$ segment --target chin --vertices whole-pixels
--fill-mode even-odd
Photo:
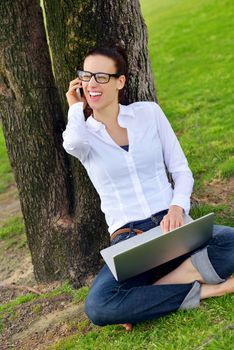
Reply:
[[[94,103],[90,103],[89,105],[91,109],[95,110],[99,110],[105,108],[103,107],[106,107],[101,104]]]
[[[89,104],[89,107],[93,110],[97,110],[97,106],[95,106],[91,104]]]

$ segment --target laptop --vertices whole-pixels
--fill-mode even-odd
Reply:
[[[171,260],[194,250],[204,245],[212,236],[214,216],[214,213],[210,213],[206,215],[194,220],[188,215],[184,214],[184,225],[167,233],[163,233],[160,226],[158,226],[133,237],[101,250],[100,253],[111,271],[116,280],[121,282],[129,278],[151,269]]]

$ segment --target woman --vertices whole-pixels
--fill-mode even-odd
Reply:
[[[95,48],[86,55],[83,66],[83,71],[78,71],[78,77],[70,82],[69,90],[66,94],[69,106],[68,123],[63,134],[63,145],[66,151],[81,161],[101,198],[101,208],[105,215],[111,237],[111,244],[115,244],[125,239],[131,238],[139,232],[146,231],[160,224],[165,233],[183,224],[183,213],[189,213],[193,179],[192,174],[180,145],[168,121],[160,107],[154,102],[138,102],[125,106],[118,102],[119,96],[126,83],[127,71],[127,62],[125,52],[119,48]],[[234,271],[234,228],[225,226],[213,225],[213,237],[206,246],[125,281],[121,283],[115,280],[108,267],[104,265],[94,280],[85,304],[85,312],[93,323],[100,326],[121,323],[127,330],[131,330],[133,323],[157,318],[177,310],[197,307],[202,299],[234,292],[234,278],[230,277]],[[85,120],[83,111],[87,104],[94,113]],[[165,164],[172,175],[174,183],[174,190],[167,179]],[[83,88],[83,97],[78,93]]]

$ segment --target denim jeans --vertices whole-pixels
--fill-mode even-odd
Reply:
[[[147,320],[155,319],[180,309],[186,309],[198,307],[200,303],[200,290],[201,286],[199,282],[195,281],[191,283],[181,284],[153,285],[155,281],[176,268],[185,260],[190,256],[193,264],[204,279],[205,283],[212,284],[217,284],[226,280],[234,271],[234,228],[220,225],[213,225],[213,235],[206,245],[157,267],[121,282],[116,281],[106,263],[101,269],[94,280],[84,306],[85,313],[94,324],[101,326],[109,324],[136,323]],[[146,231],[158,225],[167,211],[161,215],[149,218],[144,220],[140,220],[127,224],[122,227],[129,227],[136,228]],[[134,236],[134,232],[130,233],[126,232],[116,237],[111,244],[116,244],[122,240],[128,239]]]

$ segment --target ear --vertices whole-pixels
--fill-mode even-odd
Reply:
[[[118,90],[120,90],[124,87],[126,80],[126,79],[125,75],[121,75],[118,79],[117,86]]]

